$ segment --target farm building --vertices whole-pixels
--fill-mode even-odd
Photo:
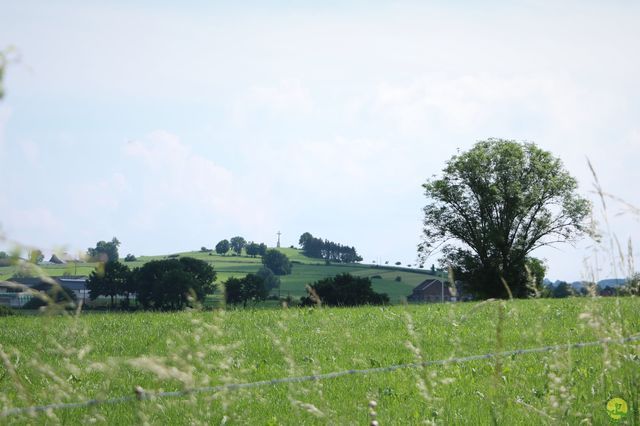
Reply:
[[[15,307],[23,307],[32,297],[29,291],[25,291],[24,286],[32,290],[42,291],[46,291],[51,287],[51,283],[38,277],[28,278],[15,278],[8,282],[0,282],[0,305]],[[89,292],[86,285],[87,277],[81,276],[66,276],[62,277],[51,277],[57,284],[72,291],[78,300],[82,300],[86,302],[89,298]]]
[[[33,297],[27,292],[22,289],[15,286],[11,283],[2,281],[0,281],[0,305],[7,306],[13,308],[17,308],[21,307]]]
[[[406,299],[411,302],[443,302],[447,301],[456,302],[456,296],[453,296],[450,290],[449,282],[436,279],[427,279],[414,288],[411,295]]]

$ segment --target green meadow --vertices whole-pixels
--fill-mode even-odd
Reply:
[[[639,299],[634,297],[622,298],[572,298],[332,309],[327,308],[191,311],[168,313],[106,313],[1,317],[0,322],[0,424],[215,424],[286,425],[319,424],[361,425],[370,423],[369,401],[376,401],[376,419],[382,425],[430,424],[612,424],[605,403],[616,396],[628,402],[628,415],[616,424],[639,424],[640,342],[533,353],[464,362],[346,376],[316,381],[267,385],[254,388],[197,393],[182,396],[49,411],[37,414],[4,415],[8,409],[59,402],[63,403],[134,395],[136,385],[149,393],[379,367],[535,347],[624,337],[640,333]]]

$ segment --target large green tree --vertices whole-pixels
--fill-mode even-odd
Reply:
[[[90,260],[95,261],[105,262],[112,261],[117,261],[119,258],[118,248],[121,244],[119,240],[114,236],[110,242],[101,241],[97,242],[96,247],[87,249],[87,255]]]
[[[109,261],[103,264],[101,262],[90,275],[87,281],[87,287],[89,291],[90,300],[94,300],[100,296],[106,296],[111,298],[111,307],[113,307],[115,297],[119,295],[128,295],[133,291],[131,281],[131,272],[127,266],[117,261]]]
[[[590,203],[576,193],[577,182],[565,169],[561,161],[532,143],[520,143],[512,140],[490,139],[476,143],[471,150],[454,156],[448,161],[441,177],[430,179],[423,185],[428,202],[424,210],[423,241],[418,248],[423,260],[439,248],[444,254],[443,265],[453,267],[456,277],[464,281],[466,289],[481,298],[492,297],[525,297],[529,294],[527,266],[532,264],[531,253],[539,247],[576,239],[585,233],[584,220],[590,210]]]
[[[262,261],[263,265],[270,269],[275,275],[287,275],[291,273],[291,263],[288,257],[283,253],[275,249],[268,249],[262,257]]]
[[[216,288],[215,283],[216,273],[211,265],[201,260],[187,257],[182,258],[150,261],[135,271],[134,280],[139,302],[147,309],[170,310],[182,309],[190,304],[190,297],[194,298],[196,302],[203,302],[206,294],[212,294]]]
[[[231,248],[236,254],[240,255],[242,251],[242,249],[246,246],[247,242],[244,238],[240,236],[237,236],[230,239],[230,244]]]
[[[230,243],[227,239],[223,239],[216,244],[215,249],[216,253],[222,255],[226,254],[229,251],[230,247]]]
[[[242,278],[230,277],[225,283],[225,300],[227,304],[242,304],[245,308],[248,302],[256,303],[259,301],[265,300],[269,292],[265,285],[265,282],[263,278],[254,274],[249,274]]]
[[[277,288],[280,288],[280,278],[273,273],[268,267],[262,266],[256,273],[256,275],[264,280],[265,288],[266,286],[267,292]]]

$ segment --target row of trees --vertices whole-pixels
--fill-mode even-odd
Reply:
[[[231,240],[224,239],[218,242],[215,247],[216,254],[225,255],[231,250],[238,255],[241,255],[243,248],[247,255],[251,257],[264,256],[267,250],[267,245],[263,243],[247,242],[242,236],[237,236],[230,239]]]
[[[389,303],[389,298],[387,294],[374,292],[370,278],[353,276],[345,273],[317,281],[307,287],[309,296],[301,298],[301,306],[313,306],[317,305],[336,306],[381,305]],[[253,304],[266,299],[273,288],[269,276],[271,272],[268,268],[264,267],[255,274],[249,274],[242,278],[231,277],[224,283],[225,289],[225,302],[230,305],[237,305],[241,304],[245,307],[249,304]]]
[[[231,277],[224,283],[225,289],[225,300],[227,304],[242,304],[245,308],[248,303],[255,303],[265,300],[273,289],[280,287],[280,279],[274,274],[272,270],[263,265],[255,274],[249,274],[242,278]]]
[[[117,261],[108,261],[99,265],[90,275],[87,284],[90,294],[90,299],[94,300],[100,296],[110,297],[112,308],[116,297],[123,296],[128,304],[130,296],[135,294],[139,303],[146,309],[165,310],[172,310],[181,309],[191,304],[203,302],[206,295],[214,292],[216,288],[215,282],[216,274],[213,267],[204,261],[188,257],[183,257],[178,259],[155,260],[149,262],[138,268],[130,270],[128,266]]]
[[[324,259],[331,262],[350,263],[358,262],[362,261],[362,257],[359,256],[355,248],[343,245],[324,239],[314,237],[310,232],[304,232],[299,239],[299,244],[306,256]]]

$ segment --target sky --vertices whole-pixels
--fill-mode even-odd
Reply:
[[[425,198],[421,184],[440,173],[449,157],[491,137],[533,142],[556,155],[579,182],[579,193],[594,201],[594,215],[605,238],[599,246],[589,239],[539,250],[533,254],[546,260],[549,278],[569,280],[623,276],[619,252],[640,266],[638,254],[628,255],[628,247],[640,247],[640,217],[624,204],[607,196],[604,212],[587,161],[592,163],[603,191],[640,208],[640,106],[639,3],[622,1],[412,2],[252,2],[236,5],[208,2],[104,2],[82,1],[36,2],[0,2],[0,49],[15,46],[4,80],[5,96],[0,105],[0,211],[1,247],[20,246],[80,253],[100,240],[120,239],[120,254],[150,255],[195,250],[237,235],[274,246],[280,230],[283,246],[296,245],[303,232],[356,247],[366,261],[415,264]]]

